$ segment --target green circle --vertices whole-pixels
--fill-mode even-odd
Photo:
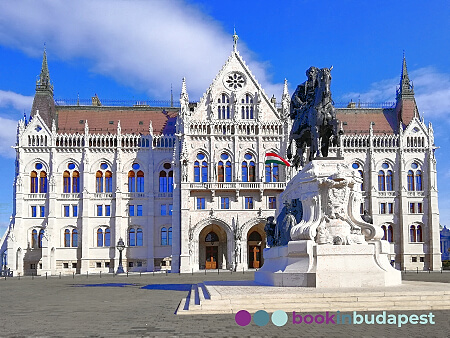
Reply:
[[[260,310],[256,312],[253,317],[254,323],[258,326],[264,326],[268,324],[270,318],[269,314],[265,311],[264,310]]]
[[[279,326],[283,326],[287,323],[288,317],[288,316],[285,311],[280,310],[278,310],[273,313],[271,318],[274,325]]]

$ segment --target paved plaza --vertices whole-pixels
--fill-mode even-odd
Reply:
[[[229,280],[253,280],[253,272],[239,273],[222,272],[209,274],[180,275],[176,274],[148,274],[123,276],[101,275],[81,275],[57,277],[28,277],[0,279],[1,312],[0,337],[97,337],[125,336],[136,337],[146,336],[169,337],[263,337],[300,337],[450,337],[450,311],[433,311],[435,324],[417,325],[408,324],[400,328],[393,325],[341,325],[308,324],[293,325],[291,312],[286,326],[278,327],[270,322],[261,328],[253,323],[243,328],[235,324],[234,315],[194,315],[176,316],[174,312],[182,298],[187,296],[186,286],[177,287],[171,284],[188,284],[206,281]],[[404,280],[450,283],[450,272],[438,273],[415,273],[401,274]],[[422,314],[428,311],[402,311],[406,314]],[[158,285],[158,289],[141,289],[148,285]],[[329,309],[334,312],[340,309]]]

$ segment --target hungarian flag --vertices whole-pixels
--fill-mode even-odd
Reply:
[[[275,153],[266,153],[265,158],[265,163],[274,163],[283,165],[290,166],[290,165],[287,161],[277,154]]]

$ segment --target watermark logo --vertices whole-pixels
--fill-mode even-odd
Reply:
[[[385,311],[377,314],[361,314],[356,311],[348,314],[343,314],[339,311],[335,312],[326,312],[323,314],[314,314],[297,313],[293,310],[292,315],[292,324],[323,324],[346,325],[371,324],[386,325],[395,325],[398,327],[408,324],[435,324],[434,317],[436,316],[431,312],[427,314],[411,314],[409,315],[396,313],[394,314],[389,314]],[[286,325],[289,319],[288,314],[282,310],[278,310],[269,315],[269,313],[263,310],[259,310],[253,314],[253,323],[261,327],[266,325],[271,321],[276,326],[280,327]],[[246,310],[241,310],[235,314],[235,322],[240,326],[246,326],[250,324],[252,320],[252,315]]]
[[[283,326],[287,323],[288,319],[288,314],[281,310],[274,311],[271,316],[264,310],[259,310],[253,315],[253,319],[254,323],[258,326],[264,326],[268,324],[270,319],[275,326]],[[241,326],[246,326],[250,324],[252,319],[251,315],[248,311],[244,310],[240,310],[240,311],[236,313],[235,318],[236,323]]]

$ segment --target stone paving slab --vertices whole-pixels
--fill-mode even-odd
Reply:
[[[370,337],[449,337],[450,327],[450,311],[433,311],[436,324],[418,325],[407,324],[400,328],[392,325],[355,325],[293,324],[291,312],[286,326],[278,327],[270,323],[263,327],[259,327],[253,323],[245,327],[238,326],[235,322],[233,314],[177,316],[174,312],[182,298],[186,297],[187,291],[155,290],[145,290],[140,287],[150,284],[175,284],[198,283],[206,280],[253,279],[252,273],[227,275],[221,273],[219,277],[213,274],[175,275],[162,276],[136,275],[114,277],[102,275],[101,279],[97,276],[87,276],[63,277],[40,278],[22,277],[20,281],[16,277],[0,281],[0,337],[176,337]],[[442,281],[450,282],[450,274],[439,276],[432,273],[428,276],[415,276],[419,280]],[[96,285],[108,283],[125,283],[130,285],[119,287],[108,286],[88,287],[74,286],[81,284]],[[407,314],[424,314],[430,311],[401,311]],[[379,314],[381,310],[372,313]]]

